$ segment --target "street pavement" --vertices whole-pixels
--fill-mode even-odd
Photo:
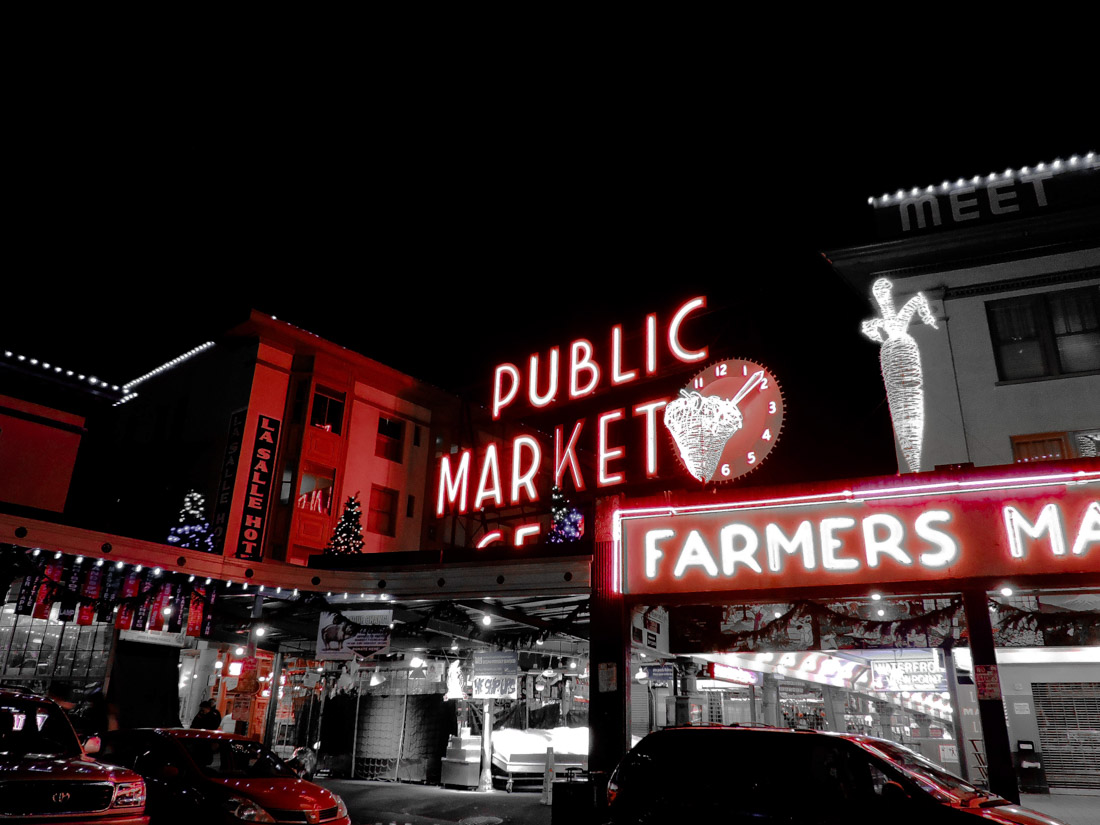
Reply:
[[[349,807],[353,825],[551,825],[551,807],[541,805],[541,793],[528,791],[482,793],[408,783],[336,779],[321,779],[317,782],[341,795]],[[1056,817],[1070,825],[1100,825],[1100,796],[1044,795],[1022,795],[1022,805]]]
[[[541,805],[541,792],[521,791],[510,793],[501,790],[485,793],[409,783],[336,779],[317,779],[318,783],[339,794],[346,802],[354,825],[489,825],[551,825],[551,807]]]

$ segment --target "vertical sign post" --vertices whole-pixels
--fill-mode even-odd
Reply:
[[[260,414],[254,445],[247,458],[249,462],[249,472],[243,512],[235,556],[240,559],[257,560],[262,559],[263,539],[270,500],[280,425],[280,421],[265,415]]]

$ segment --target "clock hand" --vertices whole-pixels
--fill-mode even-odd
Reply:
[[[764,380],[764,370],[758,370],[752,375],[731,401],[735,406],[758,384]]]

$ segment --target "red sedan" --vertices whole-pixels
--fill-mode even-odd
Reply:
[[[347,809],[340,796],[300,777],[265,745],[235,734],[199,729],[140,729],[103,734],[98,760],[130,767],[145,778],[148,791],[148,811],[155,823],[225,822],[294,823],[301,825],[350,825]]]

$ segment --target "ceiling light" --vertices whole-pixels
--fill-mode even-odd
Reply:
[[[1001,588],[1000,592],[1002,596],[1007,597],[1012,596],[1014,591],[1009,587],[1005,587]]]
[[[487,614],[482,617],[482,624],[486,626],[490,625],[492,622],[492,617]]]
[[[240,656],[244,654],[246,650],[242,647],[237,647],[235,651],[235,655]]]

